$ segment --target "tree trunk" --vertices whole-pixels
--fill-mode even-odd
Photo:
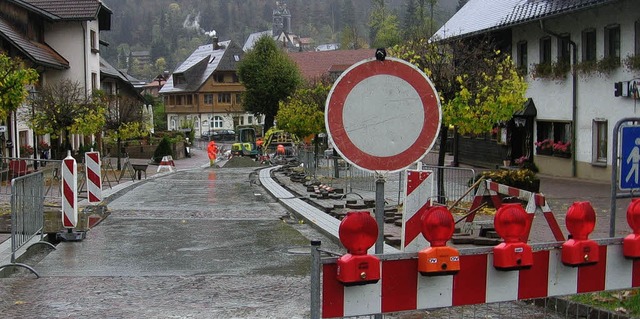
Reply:
[[[264,127],[264,131],[267,132],[270,128],[274,126],[274,124],[275,116],[271,114],[265,114]]]
[[[117,154],[117,170],[121,170],[121,140],[119,136],[117,139],[117,143],[116,148],[117,148],[116,152]]]

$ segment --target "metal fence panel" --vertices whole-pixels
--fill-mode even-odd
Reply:
[[[43,238],[44,216],[44,176],[43,171],[40,171],[26,175],[14,178],[11,182],[11,205],[12,221],[11,225],[12,253],[11,261],[15,263],[15,252],[38,234]]]

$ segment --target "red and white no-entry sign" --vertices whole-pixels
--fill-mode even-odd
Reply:
[[[382,62],[372,58],[355,64],[344,72],[335,82],[328,96],[325,107],[325,120],[327,131],[337,151],[347,162],[367,171],[399,171],[406,168],[420,159],[431,149],[439,132],[441,120],[441,108],[438,94],[428,77],[416,67],[405,61],[389,57]]]

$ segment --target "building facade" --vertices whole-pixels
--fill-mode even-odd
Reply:
[[[532,158],[541,172],[557,176],[576,177],[606,181],[611,179],[611,164],[616,158],[612,148],[614,126],[620,119],[637,116],[637,93],[629,92],[640,77],[640,68],[637,61],[640,54],[640,8],[635,0],[546,0],[532,1],[498,0],[493,1],[471,0],[436,33],[435,37],[439,39],[470,38],[487,34],[505,44],[503,48],[510,52],[529,85],[526,95],[529,99],[526,109],[514,117],[507,127],[503,139],[498,136],[460,139],[460,162],[477,162],[479,157],[486,159],[485,164],[494,161],[501,148],[514,160],[523,156]],[[617,82],[625,87],[624,94],[616,96],[614,88]],[[492,144],[492,151],[478,152],[473,149]]]
[[[213,38],[211,44],[201,46],[194,51],[169,77],[159,93],[163,97],[169,130],[176,130],[188,128],[194,128],[196,137],[201,136],[203,132],[219,129],[233,129],[238,125],[263,124],[260,118],[244,111],[241,101],[241,95],[245,89],[238,79],[237,66],[244,54],[241,48],[231,41],[218,42],[217,38]]]

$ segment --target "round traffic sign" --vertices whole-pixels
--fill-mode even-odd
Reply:
[[[406,168],[420,159],[431,149],[439,132],[441,120],[441,108],[438,95],[432,83],[426,75],[410,63],[399,59],[388,58],[383,61],[369,59],[356,63],[344,72],[335,82],[328,96],[325,107],[325,120],[327,131],[338,153],[349,163],[367,171],[386,172],[398,171]]]

